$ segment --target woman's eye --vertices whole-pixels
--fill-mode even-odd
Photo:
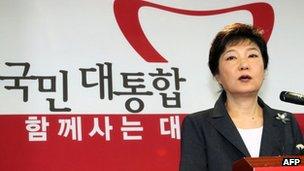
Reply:
[[[250,54],[249,57],[252,58],[258,57],[258,55],[256,54]]]
[[[235,56],[228,56],[226,59],[227,61],[232,60],[236,58]]]

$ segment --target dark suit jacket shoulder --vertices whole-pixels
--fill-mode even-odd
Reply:
[[[184,119],[182,127],[181,152],[180,169],[182,171],[203,171],[207,170],[214,171],[231,171],[233,162],[242,158],[250,155],[240,135],[227,112],[224,104],[226,99],[224,94],[222,94],[215,104],[214,108],[188,115]],[[260,156],[291,155],[296,155],[300,152],[296,147],[297,144],[303,144],[303,138],[296,121],[292,114],[284,111],[273,109],[268,106],[259,98],[258,102],[263,109],[263,127],[260,151]]]

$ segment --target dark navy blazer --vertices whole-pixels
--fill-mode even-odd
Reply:
[[[226,96],[223,92],[213,108],[208,110],[202,111],[186,116],[183,122],[182,128],[181,149],[180,171],[231,171],[233,162],[244,157],[249,157],[250,155],[236,127],[229,116],[225,107]],[[296,155],[301,152],[295,146],[303,143],[303,137],[294,116],[290,113],[273,109],[268,106],[259,98],[258,101],[263,110],[263,127],[260,151],[260,156],[292,155]],[[276,119],[278,113],[281,114],[286,113],[289,120],[285,124],[282,120]]]

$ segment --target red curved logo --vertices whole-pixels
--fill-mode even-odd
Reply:
[[[139,19],[138,12],[141,7],[152,7],[158,9],[175,13],[193,16],[206,16],[217,15],[231,12],[244,10],[248,11],[252,14],[253,20],[253,25],[260,28],[264,29],[264,37],[266,41],[268,41],[272,32],[274,23],[274,13],[273,9],[270,4],[266,3],[253,3],[224,9],[199,11],[187,10],[169,7],[145,1],[141,0],[114,0],[114,11],[117,22],[123,34],[127,40],[130,44],[145,61],[150,62],[167,62],[167,60],[161,55],[156,50],[151,44],[145,35],[140,24]]]

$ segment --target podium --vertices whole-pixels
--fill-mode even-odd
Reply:
[[[304,171],[304,156],[272,156],[268,157],[262,157],[256,158],[246,157],[237,161],[233,163],[233,166],[232,171]],[[297,165],[296,167],[294,161],[296,161]]]

